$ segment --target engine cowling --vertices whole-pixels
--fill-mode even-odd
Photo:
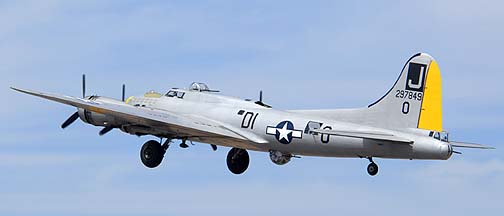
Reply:
[[[278,165],[284,165],[291,161],[292,156],[293,158],[292,154],[288,153],[283,153],[279,151],[271,150],[270,153],[270,158],[272,162]]]
[[[116,126],[116,127],[121,125],[121,122],[117,121],[114,117],[94,112],[82,109],[79,109],[78,111],[80,119],[84,122],[95,126],[105,126],[103,127],[112,126]]]
[[[96,126],[113,127],[117,127],[121,126],[123,122],[120,121],[112,116],[102,114],[83,109],[79,108],[78,111],[80,119],[84,122]],[[124,102],[109,98],[97,96],[91,96],[87,98],[86,99],[100,103],[100,102],[118,104],[123,104]]]

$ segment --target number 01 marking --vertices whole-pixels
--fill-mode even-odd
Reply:
[[[409,113],[410,109],[410,103],[406,101],[405,101],[402,106],[402,113],[406,115],[407,114]]]
[[[247,128],[254,129],[255,122],[259,113],[248,112],[244,115],[241,126],[243,128]]]

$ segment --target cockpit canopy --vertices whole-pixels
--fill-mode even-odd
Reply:
[[[205,83],[195,82],[194,82],[190,85],[189,90],[191,91],[208,92],[220,92],[216,90],[211,90]]]
[[[190,85],[189,90],[196,91],[208,91],[210,90],[208,86],[204,83],[202,83],[194,82]]]
[[[188,91],[207,92],[218,92],[220,91],[208,89],[210,88],[204,83],[193,82],[189,87],[190,88],[186,90],[184,89],[173,88],[166,93],[165,96],[168,97],[174,97],[178,98],[183,99],[186,94],[186,93],[190,93]]]

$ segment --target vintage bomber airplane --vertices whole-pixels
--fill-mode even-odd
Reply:
[[[115,128],[127,133],[138,136],[151,135],[160,138],[161,142],[153,140],[144,143],[139,154],[145,167],[152,168],[159,166],[172,139],[182,140],[181,147],[187,147],[186,140],[211,144],[215,151],[218,145],[232,147],[227,156],[227,166],[233,174],[242,174],[249,167],[249,155],[247,150],[269,152],[272,162],[278,165],[284,165],[294,157],[307,156],[366,158],[370,161],[366,171],[373,176],[378,173],[378,166],[373,162],[373,158],[448,160],[456,152],[453,148],[493,148],[477,144],[448,141],[448,133],[443,132],[442,120],[441,77],[437,62],[426,53],[419,53],[409,59],[395,84],[382,98],[365,108],[324,110],[277,110],[263,103],[262,98],[256,102],[218,95],[202,83],[193,83],[189,89],[171,89],[164,95],[151,91],[142,96],[124,99],[124,84],[122,101],[100,96],[85,96],[85,77],[83,77],[83,97],[79,98],[38,92],[16,88],[11,88],[17,91],[77,107],[78,111],[62,124],[63,129],[79,118],[86,123],[102,127],[101,136]],[[167,139],[162,145],[163,138]]]

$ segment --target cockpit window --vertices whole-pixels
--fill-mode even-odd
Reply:
[[[182,99],[184,97],[185,93],[183,92],[179,92],[181,91],[177,92],[177,97]]]
[[[449,133],[447,132],[437,132],[431,131],[429,135],[430,136],[438,140],[445,142],[449,142]]]
[[[164,96],[171,97],[176,97],[182,99],[183,99],[183,98],[185,94],[185,92],[176,90],[171,90]]]
[[[445,142],[449,142],[449,134],[446,132],[442,132],[441,135],[441,141]]]
[[[435,132],[434,137],[435,139],[440,140],[440,133],[439,132]]]
[[[172,90],[171,90],[165,95],[168,97],[175,97],[177,94],[177,92]]]

